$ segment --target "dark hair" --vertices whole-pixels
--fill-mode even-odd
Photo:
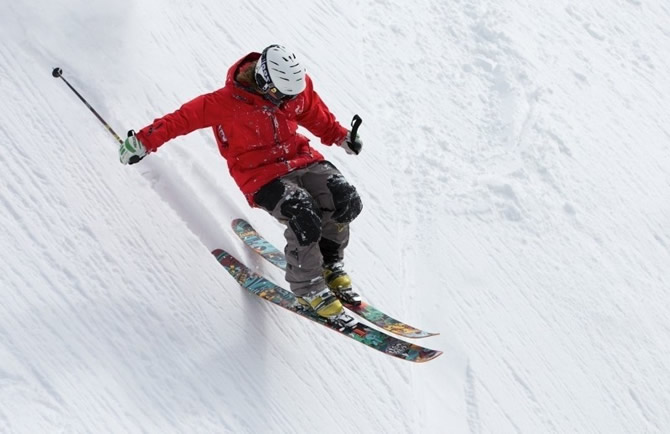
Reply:
[[[258,91],[259,89],[257,84],[255,80],[255,69],[257,61],[252,61],[241,65],[235,78],[239,83],[246,87],[252,88],[253,90]]]

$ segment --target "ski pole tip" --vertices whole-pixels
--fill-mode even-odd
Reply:
[[[61,76],[63,71],[62,70],[60,67],[57,67],[53,69],[52,74],[53,77],[57,78]]]

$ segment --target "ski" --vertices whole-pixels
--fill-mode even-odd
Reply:
[[[425,362],[440,356],[442,352],[406,342],[380,331],[367,326],[361,323],[356,323],[346,328],[338,324],[334,324],[310,311],[303,308],[297,301],[293,293],[280,287],[263,277],[257,274],[224,250],[215,249],[212,253],[220,263],[242,287],[261,298],[327,327],[374,349],[396,358],[417,363]]]
[[[349,310],[375,325],[383,329],[398,335],[410,338],[422,338],[440,334],[427,332],[407,324],[395,319],[363,301],[360,305],[356,306],[347,303],[343,303]],[[286,270],[286,260],[283,252],[282,252],[259,234],[249,223],[242,219],[236,219],[232,221],[233,229],[246,245],[259,254],[274,265],[283,270]]]

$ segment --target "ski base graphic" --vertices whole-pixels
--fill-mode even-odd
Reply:
[[[350,311],[381,328],[395,334],[410,338],[423,338],[436,335],[439,333],[433,333],[422,330],[400,321],[386,314],[364,301],[359,305],[355,305],[343,303]],[[286,270],[286,260],[283,252],[279,250],[272,244],[260,235],[249,223],[242,219],[235,219],[232,223],[233,230],[242,240],[249,247],[264,258],[282,270]]]
[[[361,323],[357,323],[350,327],[342,327],[336,324],[331,324],[325,319],[301,307],[297,301],[293,293],[280,287],[254,272],[231,255],[219,248],[211,252],[220,264],[246,289],[261,298],[284,308],[303,317],[307,318],[372,348],[396,358],[418,363],[429,361],[441,355],[441,351],[430,349],[404,341],[380,331],[367,326]]]

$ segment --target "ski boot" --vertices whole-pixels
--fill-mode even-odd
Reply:
[[[335,296],[327,286],[324,290],[317,291],[311,295],[296,297],[299,304],[308,309],[316,313],[317,315],[326,319],[331,323],[336,324],[344,328],[355,325],[356,321],[349,315],[345,312],[341,302]]]
[[[343,268],[343,265],[340,261],[335,263],[324,265],[323,273],[326,283],[335,296],[342,302],[356,306],[360,305],[362,301],[360,295],[353,291],[351,278],[349,276]]]

